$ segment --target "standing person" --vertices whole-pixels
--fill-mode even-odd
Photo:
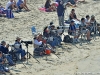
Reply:
[[[64,26],[64,13],[65,7],[64,9],[63,3],[64,2],[60,1],[57,3],[59,4],[57,8],[57,13],[59,21],[59,25],[62,26]]]

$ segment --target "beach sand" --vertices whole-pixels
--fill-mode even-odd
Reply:
[[[49,56],[47,56],[47,60],[46,61],[46,57],[40,57],[36,59],[40,61],[40,63],[39,63],[33,58],[32,58],[25,62],[16,63],[16,66],[8,67],[10,68],[13,75],[100,75],[100,54],[100,38],[98,35],[95,40],[92,40],[89,44],[85,43],[82,44],[82,46],[79,44],[72,44],[66,43],[68,44],[63,43],[63,47],[59,48],[56,49],[56,50],[59,55],[52,54]],[[42,32],[44,27],[48,25],[52,20],[54,23],[54,25],[58,26],[58,18],[56,12],[42,12],[37,9],[44,5],[45,1],[46,0],[28,0],[27,6],[32,10],[30,12],[26,12],[14,13],[15,18],[14,19],[0,18],[0,40],[4,40],[11,45],[14,44],[15,38],[18,36],[22,38],[22,40],[27,41],[33,40],[31,29],[32,26],[35,26],[37,30]],[[90,15],[95,15],[97,21],[100,22],[100,1],[98,0],[86,0],[86,3],[80,3],[74,8],[76,11],[77,16],[80,20],[83,16],[84,17],[89,14]],[[68,15],[73,7],[67,7],[66,11],[65,12],[65,19],[68,19]],[[33,50],[33,45],[29,45],[28,51],[32,54]],[[5,7],[5,5],[7,2],[7,0],[0,0],[0,4],[1,2]],[[23,47],[26,51],[27,50],[24,44],[23,43]]]

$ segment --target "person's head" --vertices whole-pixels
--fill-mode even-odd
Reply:
[[[48,26],[46,26],[43,31],[44,33],[48,28]]]
[[[62,5],[64,3],[62,2],[64,1],[60,0],[58,2],[59,5]]]
[[[75,13],[75,9],[73,9],[72,8],[71,13]]]
[[[0,50],[0,57],[2,57],[2,52]]]
[[[38,40],[42,40],[43,39],[43,35],[41,34],[38,35]]]
[[[86,19],[89,20],[90,18],[90,16],[88,15],[86,15]]]
[[[46,0],[46,3],[50,3],[52,1],[50,0]]]
[[[70,25],[74,25],[75,24],[73,20],[71,20]]]
[[[85,22],[85,18],[81,18],[81,22],[84,23]]]
[[[55,29],[55,26],[53,24],[51,27],[51,30]]]
[[[50,26],[53,25],[53,22],[50,22]]]
[[[5,41],[1,41],[1,45],[5,46],[6,44],[6,42]]]
[[[95,20],[95,16],[93,14],[91,17],[91,20]]]
[[[10,2],[13,2],[13,0],[10,0]]]
[[[16,37],[16,41],[19,42],[20,42],[21,38],[20,37]]]
[[[38,34],[34,34],[34,39],[38,39]]]
[[[44,32],[49,33],[50,31],[48,27],[49,26],[46,26],[43,31]]]

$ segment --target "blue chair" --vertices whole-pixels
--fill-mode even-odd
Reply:
[[[33,25],[31,29],[33,36],[36,32],[36,29]]]

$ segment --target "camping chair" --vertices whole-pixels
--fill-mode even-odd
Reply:
[[[97,26],[96,22],[97,21],[91,23],[91,30],[90,30],[92,34],[93,31],[93,38],[95,41],[97,32]]]
[[[36,28],[33,26],[32,25],[31,32],[32,30],[32,34],[33,36],[36,32]]]
[[[35,26],[32,26],[31,29],[33,37],[34,35],[39,33],[42,34],[41,32],[42,31],[36,30]]]

